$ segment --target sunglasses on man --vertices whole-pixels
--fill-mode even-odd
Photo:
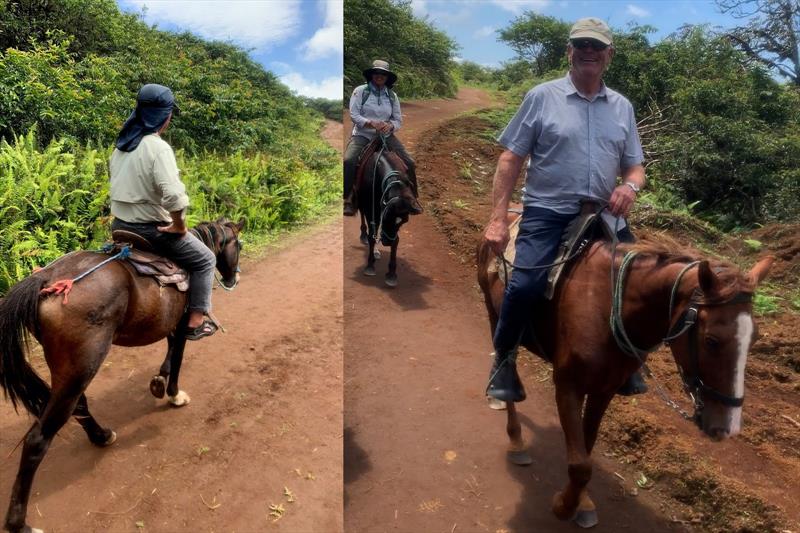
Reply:
[[[609,45],[597,40],[593,39],[573,39],[569,41],[575,49],[584,50],[590,48],[595,51],[602,51],[608,48]]]

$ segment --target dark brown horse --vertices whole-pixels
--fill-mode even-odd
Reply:
[[[597,523],[597,512],[586,488],[592,473],[591,454],[602,418],[617,390],[640,365],[647,352],[667,339],[687,390],[694,400],[694,421],[713,439],[723,439],[740,432],[746,355],[756,335],[751,299],[755,287],[766,275],[774,258],[763,259],[745,276],[735,266],[689,253],[681,253],[660,245],[619,245],[615,253],[608,243],[596,242],[581,256],[566,267],[553,298],[534,310],[531,321],[536,340],[527,331],[522,342],[526,348],[552,362],[557,407],[566,442],[569,484],[554,496],[552,510],[559,519],[574,519],[579,526],[590,527]],[[478,248],[478,281],[483,291],[493,333],[505,288],[497,272],[489,268],[496,257],[484,242]],[[514,403],[507,403],[508,459],[516,464],[530,464]],[[612,253],[617,282],[617,298],[612,298]],[[619,318],[616,336],[609,325],[613,308]]]
[[[397,286],[396,261],[400,227],[407,222],[410,214],[416,214],[422,212],[414,194],[414,185],[408,175],[406,165],[398,155],[385,149],[378,149],[361,163],[364,167],[363,175],[357,185],[358,207],[361,214],[361,241],[368,245],[367,264],[363,272],[365,276],[376,276],[375,263],[376,258],[375,247],[378,237],[384,246],[389,246],[391,251],[385,282],[389,287]]]
[[[179,407],[189,402],[188,394],[178,388],[178,376],[185,346],[186,294],[171,287],[161,287],[153,278],[139,276],[126,260],[113,260],[74,284],[66,304],[63,296],[42,296],[42,289],[60,280],[72,279],[108,259],[108,255],[92,252],[73,252],[29,276],[14,286],[0,303],[0,384],[16,408],[21,403],[36,419],[25,437],[19,470],[12,491],[4,527],[13,533],[34,531],[25,522],[28,501],[33,478],[54,436],[72,415],[79,422],[93,444],[103,447],[112,444],[117,437],[113,431],[100,425],[90,414],[84,392],[100,367],[112,344],[124,346],[143,346],[167,337],[169,346],[167,355],[159,373],[151,382],[151,392],[163,398],[165,384],[170,403]],[[237,283],[240,246],[238,236],[244,222],[236,224],[223,219],[214,223],[201,223],[194,231],[215,254],[223,285],[230,288]],[[51,375],[50,387],[26,362],[27,329],[41,344]]]

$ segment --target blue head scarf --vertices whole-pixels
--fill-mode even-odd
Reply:
[[[124,124],[118,135],[115,145],[120,151],[131,152],[137,148],[143,136],[156,132],[162,127],[173,111],[178,115],[180,110],[175,102],[172,91],[167,87],[157,84],[146,84],[139,90],[136,107]]]

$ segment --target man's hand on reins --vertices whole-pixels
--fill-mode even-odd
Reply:
[[[505,251],[507,245],[510,239],[510,234],[507,220],[504,218],[492,218],[489,223],[484,233],[484,241],[488,243],[496,255],[501,256]]]
[[[626,217],[630,211],[636,199],[637,195],[632,188],[625,184],[623,184],[616,187],[611,196],[608,206],[611,214],[617,217]]]

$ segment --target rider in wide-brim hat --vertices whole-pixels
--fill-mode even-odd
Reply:
[[[363,70],[362,72],[367,82],[371,82],[374,74],[382,75],[386,75],[385,87],[392,88],[397,79],[397,75],[389,69],[389,65],[386,61],[380,60],[374,60],[372,67]]]
[[[396,153],[402,158],[408,168],[408,176],[411,180],[416,195],[416,186],[415,163],[395,134],[402,124],[402,117],[399,99],[392,89],[398,77],[390,68],[388,62],[381,60],[375,60],[370,68],[363,70],[366,83],[355,88],[350,99],[349,110],[353,125],[352,133],[344,154],[344,215],[353,216],[356,211],[354,203],[354,190],[359,157],[363,149],[379,134],[384,138],[387,148]],[[421,212],[421,208],[414,211]]]

